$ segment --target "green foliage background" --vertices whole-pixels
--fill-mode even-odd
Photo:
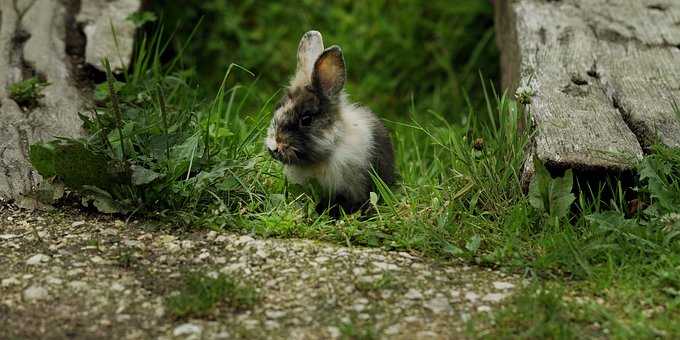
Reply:
[[[413,109],[420,111],[432,110],[450,117],[462,118],[467,94],[472,98],[473,103],[481,103],[482,93],[479,84],[479,70],[484,70],[484,78],[497,79],[498,56],[493,33],[493,11],[491,3],[485,0],[390,1],[386,0],[368,1],[257,1],[190,0],[177,7],[173,0],[154,1],[154,10],[163,14],[169,36],[178,24],[175,51],[184,49],[178,42],[186,41],[196,24],[203,19],[194,38],[184,51],[185,65],[195,66],[198,76],[209,90],[217,88],[224,73],[230,63],[236,63],[253,72],[258,79],[259,96],[270,95],[286,84],[295,67],[295,56],[299,39],[306,30],[315,29],[322,32],[326,47],[336,43],[342,47],[348,64],[348,88],[351,96],[384,116],[403,116]],[[231,80],[237,83],[250,82],[245,73]]]

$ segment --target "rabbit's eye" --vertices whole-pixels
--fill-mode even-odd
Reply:
[[[308,126],[310,125],[312,121],[312,117],[311,114],[307,113],[306,113],[302,115],[300,119],[300,125],[303,126]]]

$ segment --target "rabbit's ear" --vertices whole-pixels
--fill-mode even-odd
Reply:
[[[336,45],[334,45],[324,51],[315,62],[312,77],[312,85],[317,92],[329,98],[336,96],[342,89],[344,85],[346,77],[346,70],[341,48]]]
[[[305,33],[301,39],[298,47],[297,62],[297,66],[295,78],[301,82],[310,82],[315,61],[317,60],[324,50],[323,41],[321,33],[313,30]]]

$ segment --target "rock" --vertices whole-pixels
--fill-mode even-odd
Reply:
[[[202,332],[202,327],[198,325],[190,323],[186,323],[176,327],[173,331],[173,335],[176,336],[181,336],[200,335]]]
[[[194,242],[190,240],[182,240],[180,243],[182,249],[184,249],[189,250],[194,248]]]
[[[511,283],[504,282],[500,281],[493,282],[494,289],[503,290],[508,290],[514,288],[514,285]]]
[[[63,282],[63,280],[52,276],[50,276],[46,278],[46,282],[50,285],[61,285]]]
[[[88,284],[82,281],[72,281],[67,284],[71,289],[72,289],[76,291],[82,291],[86,289]]]
[[[80,220],[82,221],[77,221],[72,223],[71,226],[73,228],[75,228],[83,225],[87,222]]]
[[[466,299],[471,302],[475,302],[479,297],[479,295],[473,292],[467,292],[465,295],[465,299]]]
[[[41,286],[33,285],[24,290],[23,294],[23,298],[27,301],[31,301],[44,300],[49,298],[49,294],[47,290]]]
[[[399,333],[400,331],[401,326],[399,324],[395,324],[388,327],[384,330],[384,334],[387,335],[395,335]]]
[[[125,287],[121,284],[117,282],[113,282],[115,283],[111,284],[111,290],[119,292],[125,290]]]
[[[408,290],[408,292],[403,296],[406,298],[412,300],[418,300],[423,298],[423,296],[421,292],[412,288]]]
[[[497,293],[489,293],[482,298],[483,301],[492,302],[499,302],[505,298],[506,296],[505,294]]]
[[[480,305],[482,306],[478,306],[477,309],[478,312],[490,312],[492,310],[491,307],[490,307],[486,305]]]
[[[90,261],[96,264],[101,264],[105,262],[105,261],[102,257],[98,256],[92,256],[90,259]]]
[[[266,317],[270,319],[278,319],[283,317],[287,314],[286,313],[285,311],[271,310],[267,310],[265,313]]]
[[[330,338],[335,339],[340,337],[341,335],[341,334],[340,330],[336,327],[335,327],[332,326],[327,328]]]
[[[440,295],[428,301],[423,306],[430,310],[434,313],[448,313],[452,311],[452,308],[449,302],[443,295]]]
[[[0,284],[1,287],[5,288],[20,284],[20,281],[17,279],[13,277],[9,278],[3,279],[2,280]]]
[[[399,269],[400,268],[396,265],[392,263],[389,263],[376,261],[371,263],[373,264],[372,265],[378,269],[382,271],[394,271]]]
[[[27,265],[40,265],[50,260],[50,257],[46,255],[42,254],[36,254],[29,258],[26,262]]]

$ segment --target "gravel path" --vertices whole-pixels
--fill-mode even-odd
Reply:
[[[346,247],[306,240],[255,239],[250,236],[204,230],[198,231],[177,230],[171,226],[133,221],[128,224],[107,216],[85,214],[76,210],[42,213],[21,211],[9,206],[0,207],[0,338],[137,339],[290,338],[299,339],[340,338],[349,334],[372,334],[379,338],[412,339],[430,339],[470,337],[466,330],[467,321],[497,308],[519,283],[518,278],[485,269],[452,263],[443,264],[407,253],[368,248]],[[164,302],[181,288],[183,274],[196,271],[215,276],[221,273],[255,287],[260,297],[253,307],[242,310],[217,309],[202,319],[173,317]]]

